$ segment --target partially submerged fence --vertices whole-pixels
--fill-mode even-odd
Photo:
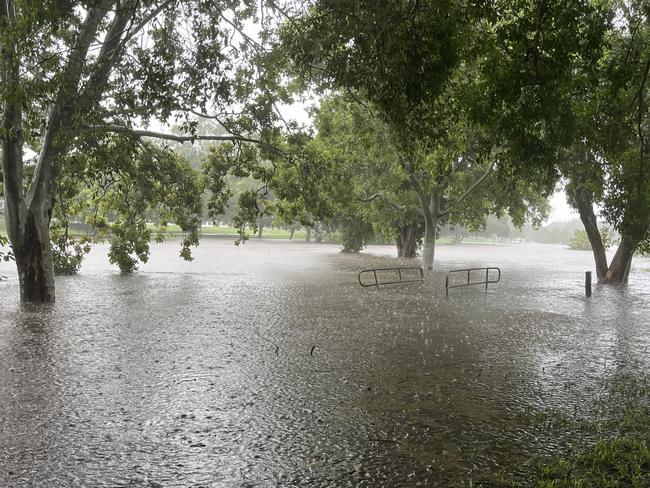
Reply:
[[[499,267],[483,267],[481,268],[471,268],[451,270],[446,273],[445,282],[446,295],[448,296],[449,292],[449,289],[475,285],[485,285],[486,292],[488,288],[488,284],[496,283],[500,281],[501,271]],[[459,273],[465,273],[466,282],[458,284],[450,284],[450,276]],[[472,271],[485,271],[484,280],[480,281],[471,281]],[[495,271],[498,273],[495,279],[491,279],[490,271]],[[481,279],[483,276],[481,273]]]
[[[363,270],[357,274],[359,282],[362,287],[378,287],[381,285],[387,285],[400,283],[421,282],[424,280],[424,275],[423,268],[419,267],[398,267],[394,268],[379,268]],[[382,280],[386,275],[388,275],[388,280]],[[361,279],[363,275],[365,278]]]

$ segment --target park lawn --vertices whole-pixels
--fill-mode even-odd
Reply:
[[[232,227],[204,226],[201,230],[202,235],[207,236],[214,235],[233,236],[237,236],[237,230]],[[277,228],[265,228],[263,231],[263,238],[268,239],[289,239],[290,232],[286,230]],[[171,235],[182,234],[180,227],[174,224],[169,224],[166,229],[165,234]],[[304,240],[306,236],[306,231],[302,229],[294,231],[293,239],[300,240]],[[76,236],[86,235],[82,230],[74,228],[72,225],[70,229],[70,234]],[[0,235],[7,236],[4,218],[0,218]],[[155,232],[156,230],[155,226],[150,226],[150,229]],[[251,238],[255,236],[250,234]]]
[[[201,229],[201,234],[206,237],[211,235],[228,236],[237,236],[237,229],[230,227],[208,226],[203,226]],[[290,235],[290,232],[286,230],[277,228],[267,228],[269,227],[263,229],[263,239],[289,239]],[[180,227],[174,224],[169,224],[165,230],[165,234],[182,234]],[[294,231],[293,239],[300,240],[305,239],[306,235],[306,231],[303,229]],[[252,238],[256,237],[249,231],[249,236]],[[151,229],[155,231],[155,229],[152,225]]]

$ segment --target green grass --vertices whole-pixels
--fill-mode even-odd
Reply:
[[[237,229],[230,227],[207,226],[209,227],[202,227],[201,232],[204,236],[216,235],[225,236],[237,236]],[[274,228],[265,228],[263,231],[263,239],[289,239],[290,232],[282,229]],[[179,235],[183,232],[177,225],[171,224],[167,227],[165,234],[170,235]],[[306,236],[306,231],[303,229],[294,231],[293,240],[304,240]],[[0,235],[6,236],[6,229],[4,217],[0,217]],[[74,227],[74,224],[70,229],[70,234],[77,236],[86,235],[83,231]],[[155,231],[155,227],[151,226],[151,230]],[[251,239],[256,237],[250,234]]]
[[[232,227],[206,226],[201,228],[201,234],[204,236],[216,235],[223,236],[237,236],[237,230]],[[290,232],[286,230],[277,228],[271,228],[265,227],[263,231],[263,239],[289,239]],[[168,225],[165,233],[173,235],[180,234],[182,233],[181,228],[174,224]],[[296,230],[293,235],[293,239],[298,240],[304,240],[306,236],[306,230]],[[255,236],[249,231],[250,238],[255,238]]]
[[[530,474],[530,483],[522,484],[539,488],[585,488],[589,487],[610,488],[618,487],[645,488],[650,487],[650,378],[644,377],[623,376],[612,380],[608,386],[608,395],[595,406],[596,417],[590,422],[575,422],[567,427],[575,427],[575,431],[586,438],[598,438],[594,443],[584,446],[576,452],[550,460],[538,461]]]

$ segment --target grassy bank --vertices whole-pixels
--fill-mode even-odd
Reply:
[[[552,459],[537,460],[529,464],[521,482],[514,486],[528,486],[540,488],[624,487],[637,488],[650,488],[650,378],[646,375],[639,376],[623,375],[606,381],[605,392],[592,406],[591,418],[573,419],[553,414],[554,421],[563,424],[562,431],[571,433],[571,444],[576,447],[573,451]],[[582,439],[592,439],[591,443]]]

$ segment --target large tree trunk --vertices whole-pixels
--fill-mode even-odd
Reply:
[[[623,285],[627,284],[631,267],[631,264],[636,246],[623,237],[620,243],[616,253],[605,275],[599,282],[604,284]]]
[[[307,226],[306,231],[306,239],[305,237],[306,242],[310,242],[311,240],[311,236],[312,228],[311,226]]]
[[[398,255],[398,257],[406,257],[411,258],[416,256],[418,235],[420,228],[419,224],[413,223],[403,225],[399,229],[396,244]]]
[[[24,230],[24,237],[19,245],[12,245],[19,278],[21,300],[32,302],[55,302],[55,291],[54,274],[49,234],[49,217],[37,219],[32,212],[28,211],[26,218]]]
[[[593,200],[591,191],[583,187],[576,189],[573,196],[582,222],[591,245],[596,267],[597,278],[599,282],[604,282],[608,273],[608,268],[606,252],[599,229],[598,229],[596,216],[593,210]]]
[[[316,243],[320,243],[322,242],[323,234],[322,225],[319,221],[316,225],[315,230],[315,241]]]

